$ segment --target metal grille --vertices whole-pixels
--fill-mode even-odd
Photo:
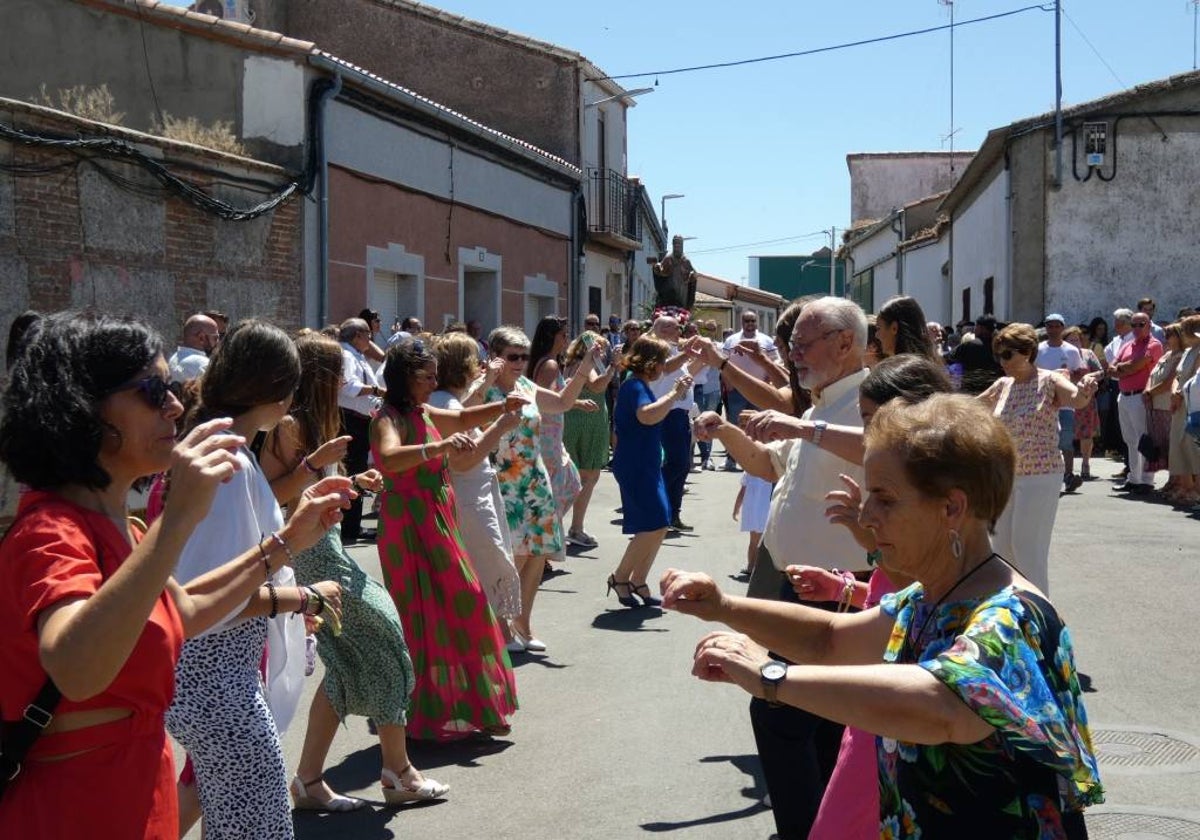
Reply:
[[[588,230],[592,233],[607,233],[633,240],[640,240],[639,219],[635,206],[635,191],[631,182],[617,171],[606,168],[588,168],[587,173],[587,196]]]
[[[1086,816],[1086,820],[1089,836],[1093,840],[1177,840],[1200,840],[1200,822],[1186,818],[1147,814],[1111,812]]]
[[[1200,748],[1189,742],[1160,733],[1110,729],[1092,730],[1092,736],[1098,760],[1102,766],[1125,767],[1143,767],[1174,766],[1200,762]]]

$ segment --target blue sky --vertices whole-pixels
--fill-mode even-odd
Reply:
[[[945,31],[881,44],[740,67],[657,77],[658,88],[629,111],[628,170],[642,177],[652,195],[686,194],[666,205],[672,233],[696,237],[687,247],[698,269],[739,282],[747,273],[750,254],[810,253],[829,239],[820,235],[767,246],[736,246],[795,237],[849,223],[849,179],[844,156],[853,152],[945,149],[950,128],[949,33]],[[613,0],[587,4],[560,0],[436,0],[443,9],[579,51],[612,76],[811,49],[950,23],[950,10],[938,0],[754,0],[737,4],[672,0]],[[1076,0],[1064,4],[1063,37],[1064,103],[1078,103],[1127,87],[1193,69],[1193,17],[1189,0]],[[988,130],[1053,108],[1054,15],[1036,10],[955,30],[955,149],[976,149]],[[955,18],[962,21],[1029,6],[1032,0],[955,0]],[[629,89],[653,85],[655,76],[621,80]]]

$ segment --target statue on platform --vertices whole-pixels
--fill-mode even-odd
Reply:
[[[697,275],[690,261],[683,253],[683,237],[677,235],[672,238],[672,253],[657,261],[652,257],[646,258],[652,267],[656,292],[656,307],[674,306],[690,310],[694,307],[696,294]]]

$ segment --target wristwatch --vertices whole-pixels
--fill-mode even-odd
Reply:
[[[813,431],[811,441],[815,446],[820,446],[820,442],[825,431],[827,429],[828,423],[823,420],[813,421]]]
[[[775,660],[769,660],[760,667],[760,675],[764,688],[764,698],[769,705],[774,706],[780,705],[777,699],[778,687],[787,676],[788,667],[785,663]]]

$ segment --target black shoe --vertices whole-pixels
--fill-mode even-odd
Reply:
[[[652,595],[647,584],[644,583],[633,587],[633,591],[636,596],[641,599],[643,606],[658,607],[662,604],[662,600]]]
[[[1113,489],[1119,492],[1124,492],[1133,495],[1145,495],[1151,492],[1153,488],[1151,485],[1126,482]]]
[[[694,530],[694,527],[683,523],[678,516],[673,518],[670,526],[672,530],[683,532],[690,532]]]
[[[1066,492],[1071,493],[1079,489],[1082,485],[1083,481],[1083,477],[1073,474],[1069,474],[1064,479]]]
[[[634,597],[634,587],[630,581],[620,582],[615,580],[615,575],[610,575],[607,581],[607,586],[606,597],[614,591],[617,593],[619,602],[624,606],[629,607],[637,607],[641,605],[638,599]]]

